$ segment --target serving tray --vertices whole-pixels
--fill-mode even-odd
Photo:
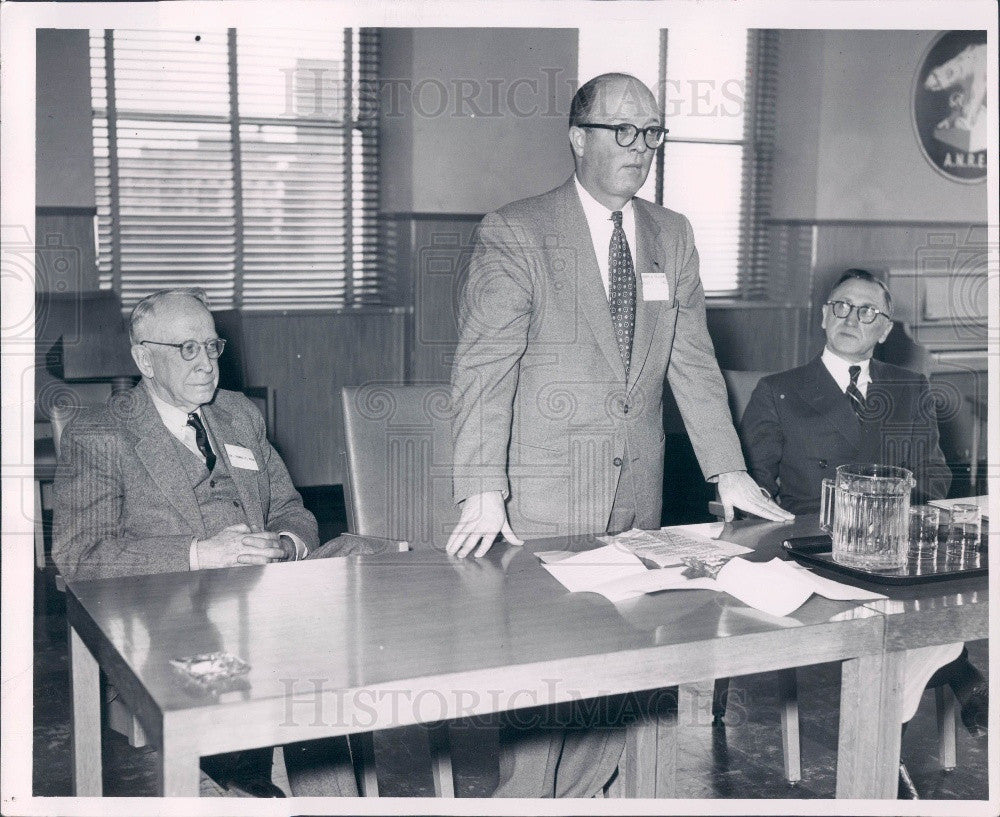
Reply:
[[[833,573],[870,583],[888,585],[911,585],[982,576],[988,574],[988,553],[985,547],[975,554],[957,562],[946,559],[946,547],[943,542],[939,544],[936,559],[918,561],[910,559],[902,568],[889,570],[871,571],[836,563],[832,557],[832,539],[828,536],[795,537],[784,541],[783,546],[788,554],[799,562]]]

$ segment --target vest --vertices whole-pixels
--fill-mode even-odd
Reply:
[[[244,507],[228,468],[224,456],[218,456],[213,471],[209,472],[204,462],[177,439],[171,435],[179,459],[183,466],[185,475],[195,494],[207,537],[213,536],[228,526],[241,523],[249,524]]]

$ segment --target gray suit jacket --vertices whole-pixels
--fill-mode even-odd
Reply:
[[[690,225],[683,215],[635,198],[637,306],[631,362],[627,381],[585,215],[572,178],[559,188],[537,197],[516,202],[486,216],[480,225],[460,308],[460,338],[452,371],[455,455],[454,491],[456,502],[482,491],[510,491],[508,511],[515,534],[532,537],[606,530],[627,449],[638,505],[637,525],[658,527],[661,507],[664,442],[662,400],[664,377],[669,381],[705,477],[746,468],[727,403],[726,391],[706,327],[704,293],[698,273],[698,258]],[[664,278],[669,286],[669,300],[644,301],[643,275]]]
[[[128,392],[113,396],[105,406],[86,410],[64,432],[55,482],[53,557],[61,573],[69,580],[188,570],[191,539],[209,537],[218,532],[205,528],[193,489],[186,479],[171,434],[166,428],[142,383]],[[319,544],[316,520],[304,506],[279,455],[267,441],[262,415],[244,395],[219,389],[213,402],[201,408],[211,438],[219,443],[218,457],[225,457],[225,442],[252,450],[260,470],[229,468],[250,524],[270,531],[292,531],[312,550]]]

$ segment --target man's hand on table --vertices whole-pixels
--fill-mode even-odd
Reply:
[[[241,523],[227,527],[214,536],[196,543],[198,567],[202,569],[228,567],[239,565],[261,565],[276,561],[283,561],[289,558],[294,558],[294,543],[291,557],[283,547],[278,533],[269,531],[252,531],[248,525]]]
[[[720,500],[724,509],[726,523],[734,519],[734,509],[738,508],[753,515],[774,521],[791,521],[795,516],[783,509],[766,496],[760,487],[746,471],[736,471],[719,474],[717,484]]]
[[[464,500],[461,517],[450,537],[446,547],[447,553],[463,558],[473,551],[476,557],[482,556],[490,549],[497,534],[501,534],[506,541],[517,546],[523,545],[523,541],[516,537],[508,522],[504,498],[500,490],[471,495]]]

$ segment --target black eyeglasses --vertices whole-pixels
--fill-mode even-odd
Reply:
[[[649,149],[658,149],[664,142],[669,129],[658,126],[649,126],[641,129],[630,123],[623,123],[614,125],[595,123],[578,123],[576,127],[587,128],[596,128],[614,131],[617,144],[623,147],[629,147],[635,142],[640,132],[643,134],[644,142]]]
[[[203,342],[190,339],[180,343],[173,343],[144,340],[138,343],[143,344],[152,344],[173,347],[179,349],[182,359],[189,361],[194,359],[203,347],[209,359],[218,359],[224,350],[226,340],[219,338],[214,338]]]
[[[862,324],[872,324],[878,316],[882,315],[891,320],[889,314],[869,305],[855,305],[844,301],[836,300],[824,302],[831,307],[834,315],[840,319],[846,319],[850,314],[852,310],[856,310],[857,314],[858,322]]]

